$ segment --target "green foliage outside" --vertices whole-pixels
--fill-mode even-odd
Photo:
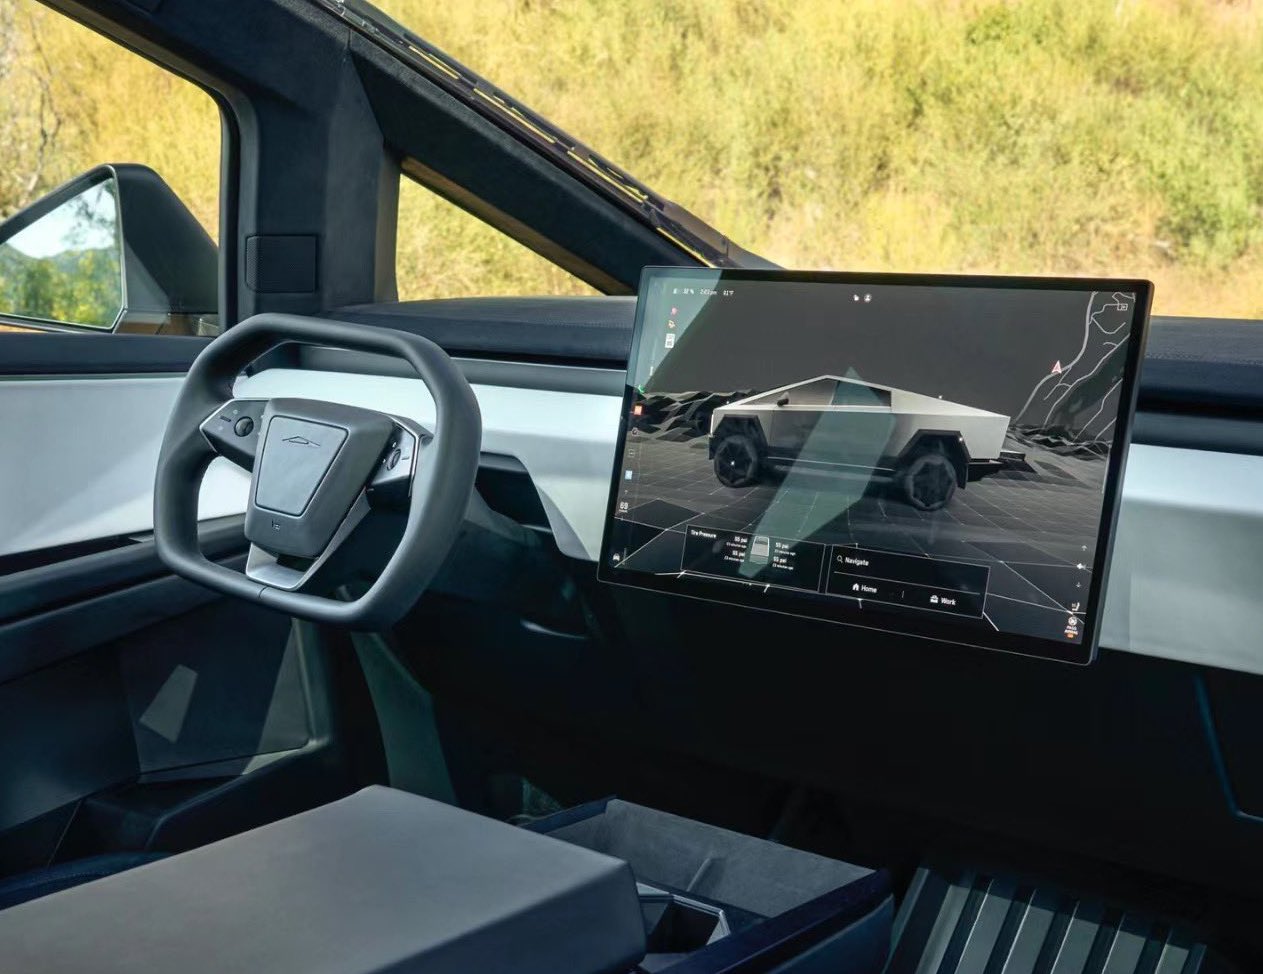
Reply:
[[[51,258],[33,258],[0,244],[0,309],[28,317],[106,328],[112,326],[123,303],[117,250],[99,249],[70,251]]]
[[[0,244],[0,309],[17,316],[105,328],[112,327],[123,305],[123,290],[118,233],[117,202],[113,179],[87,186],[52,209],[38,214],[29,225]]]
[[[1155,279],[1159,312],[1263,317],[1263,4],[1239,0],[548,0],[438,4],[416,0],[384,0],[387,12],[739,243],[787,266],[843,269],[1140,275]],[[453,262],[433,253],[430,265],[456,272]],[[442,219],[432,204],[423,221]]]
[[[1253,0],[484,0],[474,3],[385,0],[387,12],[749,249],[791,267],[846,269],[1139,275],[1155,279],[1159,313],[1263,317],[1263,5]],[[0,153],[15,171],[45,147],[34,185],[42,190],[100,161],[137,161],[157,168],[212,232],[217,231],[218,118],[206,95],[28,0],[0,0]],[[402,192],[398,265],[401,296],[414,297],[507,293],[579,293],[586,287],[420,187]],[[0,217],[28,195],[30,170],[0,175]]]

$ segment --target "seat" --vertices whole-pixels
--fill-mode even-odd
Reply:
[[[98,855],[56,864],[0,879],[0,910],[91,881],[113,875],[166,857],[163,853],[124,852]]]

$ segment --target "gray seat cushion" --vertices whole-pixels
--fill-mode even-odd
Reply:
[[[192,851],[0,911],[0,953],[6,969],[39,972],[111,974],[140,971],[187,973],[255,971],[271,974],[367,974],[374,972],[442,974],[602,974],[629,969],[645,951],[643,923],[630,868],[619,860],[406,793],[375,786],[337,802]]]

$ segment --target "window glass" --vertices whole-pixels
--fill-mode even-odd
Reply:
[[[189,331],[215,321],[214,297],[202,298],[197,307],[162,304],[167,294],[214,295],[214,283],[199,279],[214,272],[214,247],[219,228],[220,115],[212,98],[198,87],[33,0],[0,0],[0,181],[0,222],[16,216],[30,224],[0,240],[0,311],[10,328],[26,317],[56,324],[136,331]],[[192,246],[185,266],[199,274],[198,287],[184,280],[152,281],[144,257],[122,246],[128,223],[143,219],[180,227],[187,210],[205,233],[185,234]],[[160,213],[129,214],[112,171],[98,167],[128,164],[122,185],[136,185],[154,172],[173,194]],[[84,184],[53,193],[61,185],[82,179]]]
[[[440,4],[412,0],[380,0],[384,11],[741,245],[786,266],[861,270],[1134,275],[1155,279],[1159,313],[1263,317],[1263,5],[1235,0],[854,0],[647,0],[635,3],[582,0]]]
[[[505,295],[591,295],[599,292],[565,270],[406,176],[400,180],[396,273],[399,300],[450,297]]]

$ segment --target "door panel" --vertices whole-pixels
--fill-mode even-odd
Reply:
[[[0,706],[6,732],[0,736],[0,874],[101,852],[132,850],[178,851],[321,804],[384,778],[384,758],[368,692],[349,644],[343,639],[242,600],[219,598],[185,581],[162,575],[0,626]]]
[[[0,416],[26,417],[26,421],[0,423],[0,456],[30,458],[30,462],[14,464],[0,480],[0,556],[86,540],[149,530],[152,526],[152,478],[166,421],[183,376],[177,375],[121,375],[106,376],[9,378],[0,382]],[[216,459],[203,482],[201,516],[207,518],[243,511],[249,476],[226,461]],[[81,343],[110,343],[115,337],[78,337]]]
[[[236,760],[244,763],[253,757],[302,748],[311,740],[310,714],[304,686],[298,645],[289,639],[290,619],[275,612],[218,600],[150,627],[116,645],[121,676],[134,736],[137,763],[140,773],[154,773],[188,766]]]
[[[167,574],[149,535],[112,535],[74,544],[50,547],[0,558],[0,627],[42,613]],[[220,560],[246,553],[242,515],[203,520],[199,526],[199,541],[203,551],[210,558]]]
[[[120,676],[115,662],[104,654],[82,656],[58,667],[44,669],[0,686],[0,706],[8,731],[0,737],[0,830],[6,830],[51,812],[127,777],[135,768],[135,749]]]
[[[346,639],[241,600],[227,599],[168,573],[156,554],[150,531],[155,465],[167,416],[188,364],[205,343],[187,339],[0,334],[0,427],[0,456],[23,458],[0,475],[0,716],[0,875],[96,853],[130,850],[179,851],[331,800],[385,776],[380,739],[366,686]],[[208,558],[241,567],[247,547],[241,523],[249,477],[226,464],[204,480],[200,538]]]
[[[170,616],[179,615],[216,600],[217,596],[200,586],[169,575],[157,557],[152,540],[147,540],[0,576],[0,683],[132,634]],[[210,525],[200,533],[208,552],[223,564],[243,566],[246,546],[240,516]]]

